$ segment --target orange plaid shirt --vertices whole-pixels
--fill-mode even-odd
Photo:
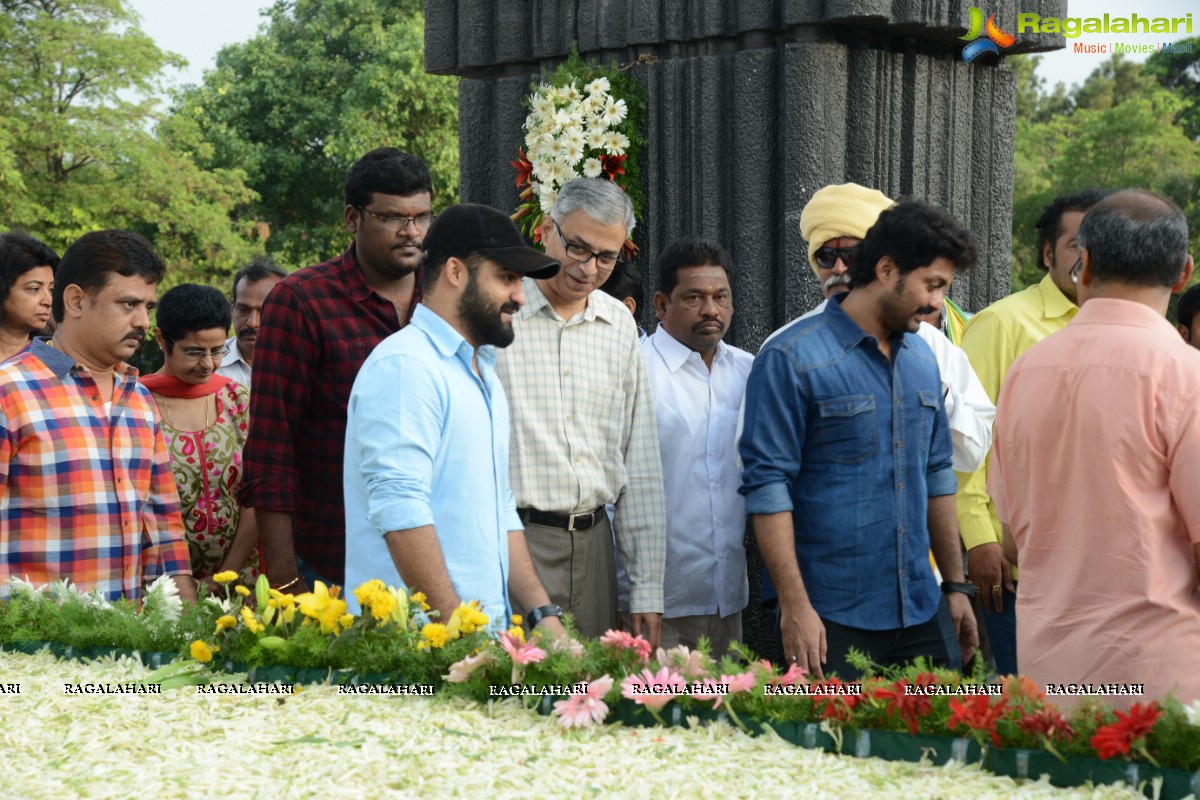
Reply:
[[[171,464],[151,395],[137,380],[137,370],[122,363],[116,371],[111,413],[106,410],[92,376],[84,367],[40,339],[0,367],[0,583],[15,575],[38,585],[65,578],[84,591],[97,590],[107,599],[140,598],[143,587],[161,575],[191,575],[190,561]]]

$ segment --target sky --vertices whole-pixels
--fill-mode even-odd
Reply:
[[[131,0],[131,5],[142,16],[142,29],[164,49],[183,55],[190,62],[187,68],[167,77],[168,86],[200,82],[204,70],[212,67],[217,53],[223,45],[247,40],[255,35],[262,20],[259,12],[273,4],[264,0]],[[1046,79],[1047,90],[1060,81],[1069,86],[1082,83],[1095,68],[1111,55],[1074,53],[1071,48],[1072,43],[1156,43],[1200,35],[1200,4],[1195,0],[1071,0],[1067,15],[1080,17],[1127,16],[1135,12],[1142,17],[1182,17],[1191,12],[1193,19],[1193,33],[1182,32],[1174,35],[1088,34],[1069,40],[1065,50],[1044,54],[1038,75]],[[997,20],[1009,33],[1016,33],[1016,20]],[[977,2],[986,10],[987,0],[961,0],[965,3]],[[1146,55],[1126,56],[1137,61],[1145,61]]]

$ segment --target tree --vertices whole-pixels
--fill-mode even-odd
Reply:
[[[1186,103],[1178,118],[1189,138],[1200,139],[1200,36],[1176,42],[1177,47],[1169,51],[1162,51],[1152,54],[1143,65],[1144,72],[1155,77],[1163,87],[1173,92]],[[1192,52],[1184,52],[1186,47]]]
[[[158,128],[155,96],[163,69],[183,63],[178,56],[161,51],[137,26],[137,16],[120,0],[0,0],[0,101],[5,111],[0,127],[0,217],[6,226],[25,228],[61,251],[83,232],[113,226],[145,234],[172,268],[171,280],[204,279],[212,272],[226,272],[252,253],[252,225],[232,218],[234,209],[252,200],[239,169],[204,170],[195,163],[206,147],[195,131],[178,124]]]
[[[250,208],[271,227],[266,246],[277,262],[296,267],[325,260],[344,248],[348,240],[341,222],[346,171],[362,153],[379,146],[396,146],[423,157],[432,172],[436,207],[456,202],[458,193],[457,79],[427,75],[423,66],[423,14],[419,0],[280,0],[267,12],[268,24],[255,39],[223,48],[201,85],[188,88],[176,98],[174,116],[191,122],[213,149],[204,163],[218,168],[243,167],[260,199]]]
[[[1034,222],[1053,197],[1091,187],[1111,189],[1140,188],[1155,191],[1173,200],[1189,217],[1193,249],[1200,238],[1200,201],[1200,146],[1175,121],[1186,102],[1143,73],[1139,65],[1116,56],[1096,69],[1072,97],[1072,110],[1040,121],[1018,112],[1014,165],[1013,284],[1015,290],[1039,281],[1044,273],[1038,266]]]

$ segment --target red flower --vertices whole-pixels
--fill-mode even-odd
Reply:
[[[952,698],[949,702],[952,714],[947,723],[947,728],[953,730],[963,725],[970,729],[990,734],[993,743],[999,747],[1001,741],[995,729],[996,723],[1005,713],[1007,706],[1007,700],[1002,699],[993,707],[989,696],[982,694],[970,696],[964,703]]]
[[[889,715],[898,714],[907,724],[911,735],[917,735],[920,719],[931,711],[931,702],[924,693],[908,693],[909,682],[904,678],[893,684],[893,688],[879,688],[874,691],[875,698],[887,701],[887,711]],[[923,673],[917,677],[915,686],[922,688],[932,685],[936,677],[929,673]]]
[[[1117,722],[1098,728],[1090,743],[1102,761],[1117,755],[1128,755],[1132,746],[1151,732],[1163,713],[1155,702],[1148,705],[1134,704],[1127,715],[1116,710]]]
[[[1055,707],[1047,706],[1032,714],[1027,714],[1023,708],[1018,707],[1021,715],[1018,725],[1022,731],[1040,737],[1047,742],[1057,739],[1066,743],[1077,735],[1072,727]]]
[[[520,147],[518,150],[519,158],[517,161],[509,161],[517,172],[515,184],[518,188],[530,185],[533,165],[527,158]]]
[[[612,181],[616,182],[616,175],[625,175],[624,163],[629,155],[625,154],[623,155],[608,155],[600,157],[602,167],[608,178]]]
[[[823,682],[811,685],[814,696],[814,708],[821,711],[822,719],[836,719],[843,722],[849,722],[853,714],[853,709],[864,697],[860,694],[848,694],[847,684],[835,677],[831,677]]]

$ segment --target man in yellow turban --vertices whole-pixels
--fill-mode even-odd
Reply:
[[[850,285],[848,274],[850,251],[863,239],[882,211],[892,206],[894,202],[881,192],[853,183],[826,186],[815,193],[801,213],[799,224],[801,234],[808,243],[808,257],[826,298],[849,291]]]

